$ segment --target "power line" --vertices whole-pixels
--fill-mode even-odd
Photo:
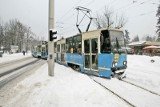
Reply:
[[[84,7],[86,7],[90,5],[95,2],[95,0],[91,0],[91,1],[87,3]]]
[[[138,4],[136,6],[143,5],[144,5],[148,2],[153,1],[151,0],[147,0],[140,2],[139,2],[135,0],[133,0],[132,3],[130,3],[124,6],[117,9],[116,8],[116,12],[118,10],[129,8],[135,4]],[[135,9],[135,5],[134,7]]]
[[[150,11],[150,12],[139,14],[139,16],[143,16],[146,15],[156,12],[157,11]]]
[[[132,17],[131,19],[134,18],[144,16],[152,13],[156,13],[156,11],[149,11],[151,12],[142,13]]]
[[[113,4],[118,0],[113,0],[108,4]]]
[[[140,3],[140,5],[145,4],[147,2],[152,0],[147,0],[145,1]]]
[[[68,14],[68,13],[74,9],[74,7],[73,7],[69,9],[64,15],[59,18],[62,19]],[[78,2],[73,5],[76,5],[78,4],[83,0],[79,0]]]
[[[132,3],[130,3],[126,5],[115,10],[116,11],[122,9],[123,9],[132,5],[138,2],[133,0]]]

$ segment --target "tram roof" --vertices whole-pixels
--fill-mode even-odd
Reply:
[[[95,32],[99,32],[104,30],[115,31],[122,31],[123,33],[123,30],[121,29],[109,28],[110,29],[106,28],[101,28],[103,29],[97,29],[86,32],[82,32],[82,34],[86,33]]]
[[[104,30],[115,31],[119,31],[123,32],[123,30],[122,29],[108,28],[103,28],[99,29],[91,30],[87,32],[82,32],[81,34],[79,33],[66,38],[64,38],[64,40],[68,38],[80,35],[87,33],[94,32],[99,32]],[[58,42],[57,43],[63,40],[61,39],[54,42]]]

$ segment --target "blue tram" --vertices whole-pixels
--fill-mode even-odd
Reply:
[[[32,51],[32,55],[33,57],[40,58],[47,59],[48,55],[48,44],[47,43],[45,44],[38,45],[33,47]]]
[[[124,40],[124,36],[123,31],[122,31],[118,29],[98,29],[100,30],[95,30],[86,32],[79,34],[63,39],[59,40],[54,43],[55,57],[56,62],[60,64],[67,65],[78,71],[89,74],[103,77],[108,78],[109,78],[116,75],[120,79],[125,76],[125,70],[127,67],[127,57],[126,48]],[[34,57],[47,58],[48,54],[48,46],[47,44],[43,44],[35,47],[35,53],[33,50],[33,55]]]
[[[120,78],[124,76],[126,67],[127,69],[127,56],[125,47],[124,36],[123,31],[116,29],[100,29],[98,30],[97,30],[86,32],[64,39],[57,41],[56,50],[57,48],[56,58],[58,63],[65,64],[66,64],[74,69],[79,71],[85,73],[93,75],[100,76],[108,78],[112,77],[110,76],[118,75]]]

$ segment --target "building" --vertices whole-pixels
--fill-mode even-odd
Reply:
[[[132,48],[133,50],[134,48],[134,54],[140,54],[141,55],[145,53],[153,53],[153,51],[146,51],[145,49],[145,51],[142,49],[148,46],[160,46],[160,42],[156,42],[154,41],[155,42],[147,41],[140,41],[138,42],[133,42],[129,44],[128,43],[128,47]],[[159,51],[159,50],[158,49],[158,51]]]

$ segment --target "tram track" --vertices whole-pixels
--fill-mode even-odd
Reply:
[[[119,98],[123,101],[128,105],[132,107],[136,107],[136,106],[124,98],[120,96],[120,95],[108,88],[104,85],[101,83],[97,81],[93,78],[92,79],[92,75],[90,75],[86,74],[84,75],[88,75],[89,78],[96,83],[102,87],[106,90],[110,92],[114,95]],[[85,73],[79,72],[78,70],[72,69],[75,71],[82,74],[83,74]],[[100,78],[102,77],[95,76],[96,77]],[[94,76],[93,76],[93,77],[94,77]]]
[[[129,83],[126,81],[125,83],[122,79],[122,81],[115,78],[116,79],[107,80],[103,78],[93,77],[95,76],[90,76],[88,77],[94,81],[94,82],[98,84],[102,87],[106,89],[108,91],[112,93],[116,96],[121,99],[129,105],[133,107],[137,107],[138,106],[140,107],[145,105],[146,106],[152,106],[150,105],[155,104],[157,103],[155,102],[160,103],[156,101],[159,101],[160,99],[159,94],[156,93],[147,89],[142,87],[135,84]],[[142,102],[146,102],[144,101],[148,102],[147,105],[145,104],[140,103]],[[131,100],[134,99],[136,100]]]
[[[0,78],[0,87],[4,86],[6,84],[10,81],[18,77],[24,73],[33,69],[37,66],[44,64],[45,61],[44,61],[40,59],[33,59],[35,60],[31,60],[31,62],[27,62],[27,63],[20,66],[16,68],[11,69],[6,72],[1,73]],[[9,63],[6,65],[5,63],[5,68]]]
[[[20,59],[16,60],[13,60],[1,63],[0,64],[0,68],[11,64],[13,63],[20,62],[31,58],[33,57],[28,57]]]
[[[159,94],[148,89],[143,87],[130,82],[122,79],[121,81],[122,81],[129,84],[139,88],[144,90],[150,93],[155,95],[160,96],[160,94]]]
[[[124,101],[125,103],[132,107],[137,107],[135,105],[130,102],[119,95],[110,89],[105,86],[101,83],[97,81],[90,76],[89,77],[89,78],[102,87],[113,94],[117,97]]]
[[[39,59],[34,59],[31,57],[27,58],[21,60],[17,60],[13,62],[13,61],[3,64],[0,66],[0,77],[1,77],[7,74],[15,71],[24,67],[37,61]]]

